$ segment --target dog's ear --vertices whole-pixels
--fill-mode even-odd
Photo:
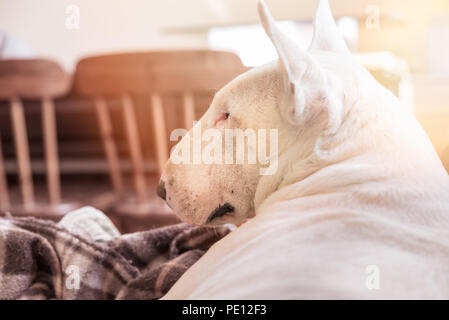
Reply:
[[[328,0],[320,0],[315,14],[314,23],[314,32],[313,39],[309,48],[309,50],[316,50],[338,52],[338,53],[349,54],[349,50],[346,44],[337,27],[334,19],[332,15]]]
[[[322,68],[312,55],[303,50],[286,35],[279,28],[269,12],[263,0],[259,0],[258,9],[261,22],[266,33],[274,45],[278,53],[281,66],[288,82],[288,95],[291,101],[287,102],[288,108],[281,111],[290,123],[295,124],[301,123],[307,118],[305,114],[310,110],[310,114],[316,114],[324,109],[328,118],[327,125],[330,132],[339,126],[341,119],[341,100],[336,97],[335,93],[337,86],[330,86],[331,82],[329,76]]]

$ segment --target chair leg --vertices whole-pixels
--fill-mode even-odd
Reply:
[[[27,133],[24,112],[22,103],[17,97],[10,100],[12,122],[13,126],[15,145],[17,157],[19,176],[22,194],[23,203],[25,210],[32,210],[35,206],[35,202],[32,177],[31,170],[31,166],[29,154],[29,147],[27,137]]]
[[[10,206],[10,200],[7,181],[6,174],[5,175],[4,160],[2,150],[1,135],[0,138],[0,209],[1,211],[5,211],[9,210]]]
[[[117,198],[122,198],[124,191],[123,181],[120,169],[119,162],[119,158],[115,141],[114,142],[113,136],[111,120],[108,112],[106,103],[103,98],[98,97],[95,100],[96,111],[99,124],[100,132],[108,164],[111,181],[113,186],[114,192]]]
[[[168,149],[167,134],[164,116],[163,106],[161,96],[157,94],[151,95],[151,100],[153,115],[153,122],[155,130],[156,151],[158,163],[159,175],[161,175],[164,168],[165,164],[168,159]]]
[[[135,187],[138,201],[141,204],[145,202],[147,197],[147,188],[145,180],[145,175],[143,158],[141,149],[136,117],[132,100],[129,96],[125,95],[122,98],[122,104],[125,124],[125,128],[127,135],[131,158],[133,167]]]
[[[45,154],[48,190],[50,203],[54,208],[61,203],[61,193],[59,169],[57,139],[56,122],[54,104],[51,99],[43,99],[42,104],[42,118],[44,134]]]

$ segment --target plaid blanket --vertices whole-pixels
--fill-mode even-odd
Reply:
[[[183,223],[139,233],[121,235],[107,217],[102,213],[90,207],[86,207],[68,214],[59,223],[31,218],[0,218],[0,299],[156,299],[164,295],[187,269],[200,258],[209,247],[228,233],[229,229],[225,227],[194,227]]]

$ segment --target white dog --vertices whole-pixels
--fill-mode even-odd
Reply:
[[[245,219],[252,218],[216,244],[174,285],[165,298],[241,299],[352,298],[449,298],[449,178],[428,138],[413,116],[401,105],[397,98],[374,80],[367,71],[353,60],[335,25],[327,1],[320,1],[314,21],[314,38],[308,51],[302,50],[280,31],[263,2],[259,4],[259,14],[264,29],[278,51],[279,60],[252,70],[236,78],[216,95],[209,109],[196,125],[202,129],[215,128],[220,131],[229,128],[278,129],[278,169],[274,175],[259,175],[261,163],[232,165],[206,164],[174,164],[172,158],[167,164],[161,180],[160,193],[183,220],[195,224],[241,223]],[[176,152],[193,138],[189,133],[178,144]]]

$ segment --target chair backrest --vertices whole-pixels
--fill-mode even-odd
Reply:
[[[23,104],[21,98],[42,100],[42,117],[44,134],[47,180],[50,204],[55,206],[60,203],[60,191],[59,168],[57,149],[57,137],[53,99],[63,95],[67,92],[70,86],[70,79],[58,64],[52,61],[43,59],[9,59],[0,61],[0,99],[9,101],[14,138],[20,184],[24,210],[33,210],[35,206],[35,200],[30,158]],[[0,149],[0,208],[7,211],[10,207],[9,193],[5,174],[3,157]]]
[[[120,54],[92,57],[81,60],[78,64],[74,78],[77,93],[94,98],[96,102],[97,112],[105,150],[109,165],[111,178],[114,188],[119,195],[123,192],[123,185],[119,165],[116,145],[111,137],[112,133],[111,119],[106,111],[105,96],[117,96],[121,98],[128,141],[133,166],[135,187],[139,201],[145,201],[146,186],[142,153],[135,115],[131,95],[149,95],[151,104],[153,129],[158,171],[160,173],[169,155],[169,147],[165,113],[165,106],[161,96],[175,94],[182,96],[182,109],[170,116],[175,117],[183,116],[186,129],[190,128],[196,116],[195,111],[195,99],[194,94],[221,88],[236,76],[247,70],[235,54],[228,52],[204,50],[192,50],[188,51],[161,51]]]

